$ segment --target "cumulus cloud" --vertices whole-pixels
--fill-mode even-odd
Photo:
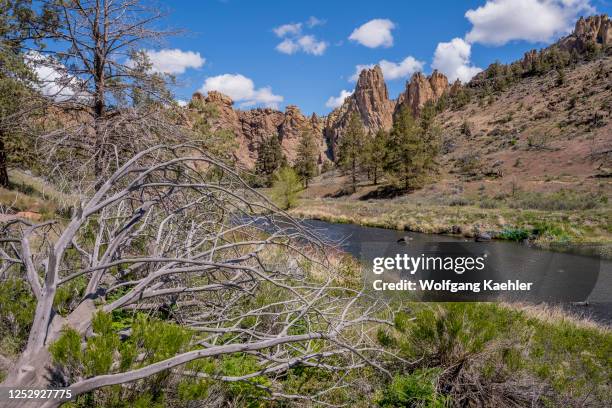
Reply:
[[[302,50],[306,53],[314,55],[322,55],[325,51],[328,45],[325,41],[318,41],[314,36],[310,35],[306,35],[299,38],[297,42]]]
[[[278,51],[285,54],[291,55],[301,51],[307,54],[318,56],[323,55],[329,44],[325,41],[319,40],[313,35],[308,35],[302,34],[302,26],[304,24],[310,28],[324,24],[324,21],[315,17],[311,17],[305,23],[297,23],[285,24],[275,28],[273,30],[277,36],[284,39],[274,48]]]
[[[352,95],[353,91],[343,90],[340,93],[340,95],[336,97],[332,96],[326,101],[325,106],[333,109],[338,107],[341,106],[345,99],[351,95]]]
[[[300,47],[295,40],[289,38],[284,40],[276,46],[276,50],[282,53],[290,55],[293,54],[299,50],[301,48]]]
[[[416,60],[413,56],[409,56],[397,63],[385,60],[384,59],[378,62],[378,64],[381,68],[383,75],[386,80],[392,80],[410,76],[414,73],[423,70],[424,66],[424,62]],[[358,79],[360,72],[364,69],[369,69],[373,68],[375,64],[369,64],[367,65],[357,65],[355,68],[355,73],[351,76],[349,80],[354,82]]]
[[[221,75],[206,78],[204,85],[199,90],[205,93],[215,90],[231,97],[234,101],[239,102],[241,107],[247,107],[259,104],[269,107],[278,108],[278,104],[283,101],[283,97],[279,95],[274,95],[270,87],[255,88],[254,82],[251,79],[240,74],[223,74]]]
[[[548,42],[561,35],[571,31],[574,22],[578,15],[594,13],[595,9],[590,5],[589,0],[488,0],[484,5],[475,9],[469,9],[464,16],[474,25],[466,37],[467,42],[475,42],[492,45],[502,45],[513,40],[523,40],[531,42]]]
[[[301,32],[302,27],[302,23],[288,23],[290,24],[285,24],[277,27],[273,29],[274,33],[279,37],[282,38],[288,35],[299,35]]]
[[[316,18],[318,17],[311,16],[307,21],[306,23],[309,28],[312,28],[316,26],[325,24],[327,22],[324,20]]]
[[[83,83],[77,78],[69,73],[65,66],[49,57],[43,55],[35,51],[31,51],[26,54],[25,59],[35,74],[38,80],[35,86],[42,94],[55,100],[61,102],[72,100],[79,100],[83,101],[89,99],[89,94],[83,90]]]
[[[318,56],[323,55],[328,46],[328,43],[324,41],[319,41],[312,35],[300,36],[296,39],[287,38],[277,45],[276,50],[289,55],[293,54],[299,51],[303,51],[305,53]]]
[[[205,63],[205,58],[202,57],[199,52],[187,51],[183,51],[179,49],[162,49],[157,51],[153,50],[145,50],[146,53],[152,66],[152,71],[167,74],[182,74],[189,68],[201,68]]]
[[[393,44],[393,37],[391,31],[395,28],[395,24],[390,19],[373,19],[354,30],[349,37],[350,40],[355,41],[369,48],[386,47],[391,47]]]
[[[448,42],[443,42],[438,44],[435,51],[433,60],[432,67],[443,73],[452,81],[459,79],[463,82],[469,81],[473,76],[482,71],[482,69],[472,65],[470,61],[471,49],[471,44],[460,38],[455,38]]]
[[[188,102],[185,100],[181,99],[177,99],[176,101],[179,106],[183,107],[187,106]]]

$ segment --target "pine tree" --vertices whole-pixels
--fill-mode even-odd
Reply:
[[[388,173],[397,180],[399,185],[406,190],[410,188],[419,187],[423,184],[425,177],[429,171],[433,170],[435,166],[435,158],[439,151],[438,131],[426,109],[425,115],[418,124],[407,107],[403,107],[395,118],[388,145],[389,150],[385,167]]]
[[[55,20],[53,13],[44,4],[42,8],[37,9],[29,2],[16,0],[9,0],[0,2],[0,187],[10,188],[8,172],[8,164],[27,164],[33,159],[28,132],[24,132],[22,126],[27,119],[35,110],[32,105],[39,105],[31,85],[36,82],[36,77],[30,68],[25,62],[25,51],[34,44],[40,44],[41,38],[35,26],[48,28]]]
[[[367,140],[364,151],[362,162],[367,167],[369,175],[370,175],[373,181],[374,185],[378,185],[379,177],[383,169],[383,165],[387,154],[388,133],[381,128],[375,135]]]
[[[360,165],[360,160],[363,154],[363,149],[365,141],[365,132],[360,117],[355,111],[349,119],[349,122],[345,132],[340,141],[338,152],[338,161],[342,169],[351,173],[351,179],[352,191],[356,192],[357,175]]]
[[[255,167],[256,174],[259,179],[259,184],[268,187],[272,184],[274,173],[279,169],[287,164],[286,159],[282,151],[280,142],[277,135],[273,135],[262,140],[257,149],[257,157]]]
[[[301,136],[297,151],[297,156],[294,164],[294,168],[306,188],[310,180],[317,175],[318,165],[317,167],[318,157],[318,148],[312,133],[308,131],[304,131]]]

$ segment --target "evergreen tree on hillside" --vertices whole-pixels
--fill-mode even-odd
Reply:
[[[19,0],[8,0],[0,2],[0,187],[8,188],[10,184],[8,174],[8,164],[28,164],[32,159],[32,149],[29,145],[30,140],[26,136],[23,126],[39,104],[40,100],[35,100],[37,95],[31,87],[36,81],[36,76],[24,60],[26,48],[32,44],[40,44],[41,39],[35,27],[49,27],[56,21],[52,12],[46,7],[35,10],[31,2]]]
[[[438,132],[425,108],[425,116],[421,119],[420,123],[415,120],[409,109],[403,107],[395,118],[388,145],[388,153],[385,168],[390,176],[396,180],[400,187],[406,190],[422,186],[429,171],[433,170],[435,163],[435,158],[439,151]]]
[[[338,162],[342,169],[351,173],[351,178],[352,192],[356,191],[357,174],[360,166],[360,161],[363,155],[363,150],[366,136],[363,125],[359,116],[355,111],[349,119],[349,122],[345,132],[340,141],[338,152]]]
[[[277,135],[273,135],[261,141],[257,149],[257,157],[255,167],[255,171],[260,181],[261,185],[268,187],[272,184],[274,173],[279,169],[287,164],[287,161],[282,151],[280,142]]]
[[[380,129],[375,135],[367,140],[364,151],[362,162],[367,169],[369,175],[373,181],[374,185],[378,185],[379,178],[382,172],[384,163],[387,153],[387,146],[389,135],[385,130]]]
[[[307,131],[304,131],[301,136],[297,151],[297,156],[294,164],[294,168],[296,172],[301,179],[305,187],[308,187],[309,180],[317,175],[318,149],[316,142],[311,132]]]

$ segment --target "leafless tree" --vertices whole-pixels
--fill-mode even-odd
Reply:
[[[130,156],[139,150],[130,149],[134,141],[126,139],[125,135],[117,131],[126,121],[144,123],[148,119],[141,108],[138,115],[130,115],[130,107],[146,105],[154,110],[160,106],[172,103],[172,98],[166,86],[174,80],[171,76],[152,71],[145,48],[156,46],[163,37],[172,33],[155,28],[164,14],[161,8],[145,0],[46,0],[42,2],[57,21],[42,35],[54,43],[53,47],[33,49],[28,55],[30,64],[39,72],[42,91],[54,100],[58,111],[78,115],[78,119],[62,118],[63,126],[45,134],[44,140],[69,151],[71,157],[78,157],[78,161],[91,160],[88,174],[106,177],[112,172],[116,150],[129,150]],[[143,138],[137,138],[140,146],[147,142]],[[40,144],[45,149],[49,149],[48,144]],[[59,156],[52,156],[55,161]]]
[[[358,289],[341,284],[325,255],[325,242],[246,185],[234,171],[192,146],[182,145],[172,147],[159,146],[143,151],[121,165],[90,198],[82,201],[70,219],[36,223],[16,218],[5,222],[0,228],[0,275],[24,276],[36,300],[35,316],[26,346],[2,385],[13,387],[51,386],[53,373],[78,396],[109,385],[130,383],[170,369],[175,375],[205,377],[220,381],[246,381],[256,376],[266,376],[271,382],[265,389],[266,397],[326,402],[326,390],[311,396],[284,392],[278,377],[296,365],[341,372],[369,364],[387,373],[377,362],[382,351],[376,347],[371,335],[382,324],[390,324],[392,318],[387,306],[379,300],[370,299]],[[109,372],[100,375],[69,377],[54,363],[49,348],[68,327],[77,332],[83,344],[93,336],[92,319],[100,312],[109,313],[119,310],[157,310],[161,308],[173,310],[170,318],[193,333],[189,348],[166,359],[122,370],[114,363]],[[185,363],[198,359],[215,357],[243,352],[258,359],[258,369],[243,376],[217,376],[184,368]],[[54,298],[60,287],[85,276],[86,287],[80,299],[62,317],[54,308]],[[252,301],[266,291],[274,294],[263,303]],[[59,401],[48,401],[44,407],[56,407]],[[332,388],[345,387],[341,377]],[[130,338],[128,330],[121,335]]]

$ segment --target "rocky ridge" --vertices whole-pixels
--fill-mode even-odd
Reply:
[[[360,74],[353,94],[346,98],[342,105],[330,113],[326,118],[323,130],[323,134],[329,146],[332,157],[336,157],[336,150],[338,142],[348,124],[350,118],[355,112],[359,115],[368,133],[374,133],[380,129],[391,129],[395,102],[389,99],[388,92],[381,69],[377,64],[374,68],[362,70]]]
[[[239,161],[248,167],[252,167],[256,158],[256,148],[263,138],[275,134],[279,137],[285,154],[290,162],[294,161],[300,136],[303,131],[312,132],[320,147],[320,163],[326,160],[335,158],[338,142],[342,136],[352,113],[358,113],[368,133],[373,134],[380,129],[389,130],[392,126],[394,114],[403,106],[407,106],[415,116],[419,115],[424,105],[430,101],[436,102],[445,94],[454,95],[464,86],[457,80],[451,86],[447,77],[435,69],[429,77],[420,72],[415,73],[406,84],[405,91],[400,94],[396,100],[390,99],[381,68],[378,65],[370,69],[365,69],[360,73],[354,92],[337,108],[324,117],[319,117],[315,114],[309,117],[305,116],[296,105],[288,105],[284,112],[269,108],[258,108],[244,111],[234,109],[231,98],[213,90],[206,96],[196,92],[192,98],[201,98],[207,104],[215,104],[218,115],[212,122],[213,129],[227,129],[233,131],[236,136],[239,147],[235,154]],[[606,14],[578,19],[573,33],[563,38],[540,53],[555,47],[566,51],[582,53],[593,44],[598,44],[604,48],[612,46],[612,22]],[[523,60],[516,63],[530,67],[539,54],[535,49],[525,53]],[[473,78],[468,87],[487,79],[488,69]]]
[[[325,160],[326,147],[321,136],[322,132],[322,120],[313,114],[310,118],[303,115],[298,107],[294,105],[288,105],[284,112],[270,108],[259,108],[248,110],[236,110],[233,106],[233,100],[228,96],[216,91],[211,91],[205,96],[197,91],[192,97],[193,100],[200,100],[215,107],[215,115],[210,121],[212,131],[223,129],[232,131],[236,137],[238,148],[235,155],[239,163],[247,167],[252,167],[257,157],[257,147],[263,139],[272,135],[277,135],[280,139],[282,148],[289,162],[294,162],[300,136],[305,131],[312,132],[318,142],[320,149],[320,162]]]

